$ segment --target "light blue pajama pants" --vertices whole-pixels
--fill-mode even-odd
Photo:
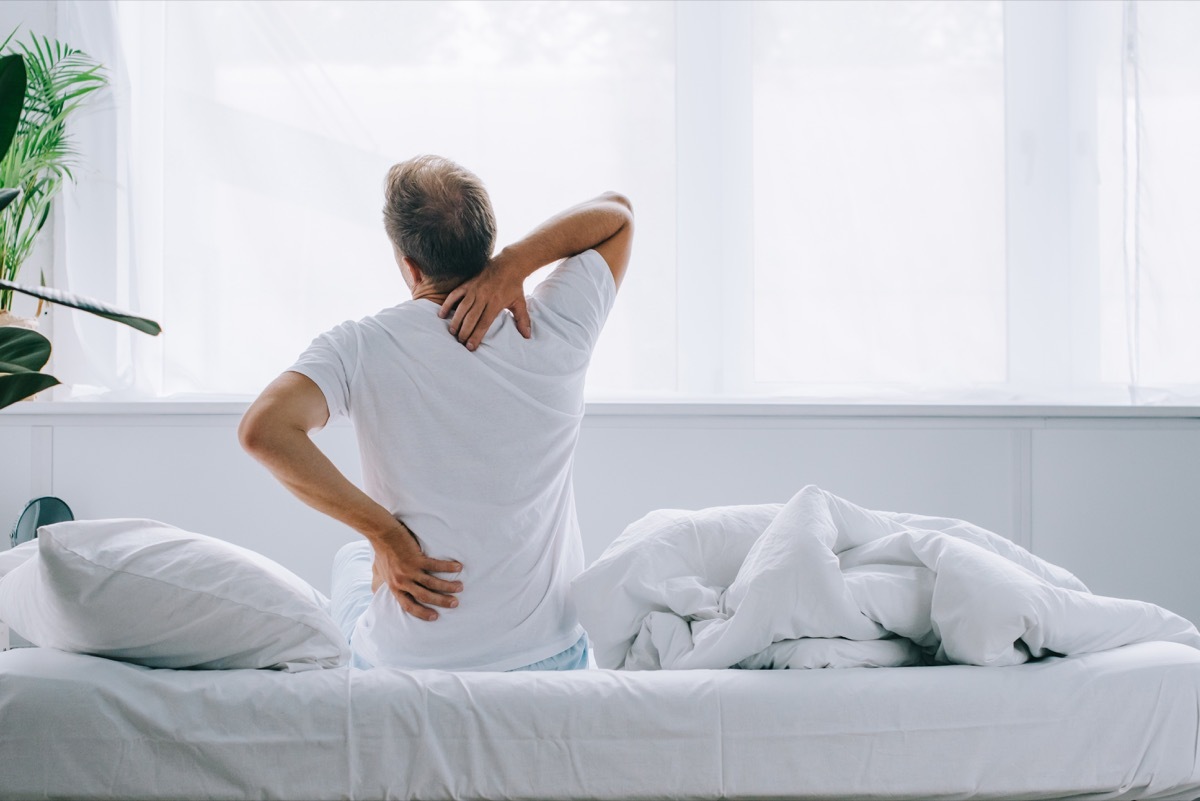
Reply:
[[[331,615],[349,643],[356,624],[368,607],[373,596],[371,589],[374,551],[367,541],[356,541],[343,546],[334,557],[332,575]],[[519,671],[546,670],[569,670],[586,669],[588,665],[588,641],[585,633],[575,644],[558,654],[527,666],[513,669]],[[350,663],[352,667],[367,669],[373,667],[358,655],[353,653]]]

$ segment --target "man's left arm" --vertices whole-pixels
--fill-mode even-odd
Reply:
[[[460,572],[462,566],[456,562],[432,559],[421,552],[418,542],[405,525],[346,478],[310,438],[309,433],[324,426],[329,418],[328,406],[320,387],[305,375],[287,371],[269,385],[243,416],[238,433],[242,446],[296,496],[311,507],[355,529],[370,541],[376,553],[376,569],[406,612],[429,622],[438,618],[431,606],[450,608],[458,605],[452,594],[462,591],[462,582],[444,580],[431,574]]]

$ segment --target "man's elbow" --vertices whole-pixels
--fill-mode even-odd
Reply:
[[[245,413],[239,424],[237,433],[239,442],[244,451],[256,458],[260,458],[271,449],[272,438],[270,428],[265,417],[260,410],[253,406]]]
[[[618,192],[612,191],[608,191],[602,196],[608,201],[616,203],[624,207],[632,216],[633,210],[632,204],[628,197]]]

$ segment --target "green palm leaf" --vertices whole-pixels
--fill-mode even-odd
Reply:
[[[154,321],[120,310],[101,302],[48,287],[32,287],[19,285],[6,280],[0,280],[0,289],[22,293],[58,304],[82,310],[129,326],[141,332],[156,336],[161,332],[161,326]]]
[[[21,190],[18,195],[0,199],[0,279],[14,280],[37,241],[37,236],[48,218],[52,202],[65,180],[73,180],[72,170],[78,155],[70,140],[66,126],[68,118],[89,95],[106,85],[107,80],[100,65],[84,53],[44,36],[30,36],[26,42],[14,42],[11,35],[0,46],[10,52],[0,63],[15,59],[22,63],[25,79],[23,106],[7,154],[0,152],[0,186]],[[11,309],[12,291],[0,288],[0,310]],[[3,74],[0,70],[0,89],[3,85]],[[4,128],[0,123],[0,140]]]
[[[26,92],[26,72],[23,57],[14,54],[0,58],[0,157],[7,153],[20,120],[22,107]]]

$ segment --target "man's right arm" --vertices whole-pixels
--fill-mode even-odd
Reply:
[[[290,370],[272,382],[247,410],[239,426],[238,435],[243,448],[266,467],[289,490],[308,505],[357,530],[370,541],[375,553],[375,575],[385,580],[404,612],[429,622],[439,617],[433,607],[457,607],[454,594],[462,591],[462,582],[445,580],[433,574],[461,572],[461,563],[427,558],[411,531],[374,500],[349,481],[312,441],[308,433],[325,425],[330,415],[323,391],[311,377]]]
[[[471,350],[475,350],[497,316],[506,308],[512,309],[523,335],[529,336],[528,314],[525,307],[523,282],[534,270],[594,248],[611,270],[615,285],[619,288],[630,258],[634,228],[632,208],[628,199],[616,192],[608,192],[594,199],[574,206],[550,218],[521,240],[501,250],[479,276],[464,283],[450,293],[441,308],[440,316],[445,317],[454,312],[449,331]]]

